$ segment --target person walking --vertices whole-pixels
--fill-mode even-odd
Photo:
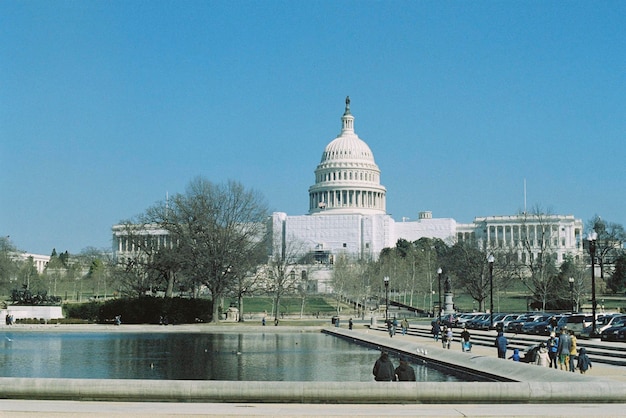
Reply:
[[[570,330],[570,345],[569,366],[570,372],[575,372],[576,367],[575,366],[575,361],[577,354],[577,339],[573,330]]]
[[[432,325],[431,332],[433,335],[434,340],[436,343],[439,339],[439,337],[441,330],[440,324],[438,320],[437,321],[433,321],[431,325]]]
[[[579,369],[581,374],[583,374],[590,368],[592,368],[592,364],[586,352],[586,351],[585,347],[581,348],[578,357],[578,365],[577,363],[578,369]]]
[[[405,316],[401,322],[401,327],[402,335],[406,335],[407,331],[408,331],[409,325],[408,321]]]
[[[551,332],[550,337],[547,342],[547,346],[550,362],[548,367],[553,367],[557,370],[557,354],[559,342],[559,338],[556,336],[555,332]]]
[[[461,346],[463,352],[470,352],[471,350],[470,334],[465,325],[464,324],[463,329],[463,330],[460,335],[462,344]]]
[[[349,318],[349,323],[348,321],[349,329],[350,330],[354,329],[353,328],[353,322],[352,318]]]
[[[545,343],[542,342],[537,352],[537,356],[535,362],[536,365],[544,367],[550,367],[550,362],[551,362],[549,354]]]
[[[442,348],[444,348],[444,349],[448,347],[448,327],[444,325],[443,330],[442,328],[441,336]]]
[[[450,327],[447,327],[447,329],[445,333],[445,343],[444,348],[450,349],[451,343],[453,340],[453,333],[451,325]]]
[[[498,357],[499,358],[506,359],[506,352],[507,350],[508,342],[502,331],[498,331],[498,333],[495,342],[495,346],[497,347]]]
[[[416,381],[416,377],[413,368],[409,365],[407,361],[401,358],[399,365],[395,370],[395,372],[398,381]]]
[[[377,359],[373,368],[373,374],[376,381],[396,381],[396,375],[394,366],[392,362],[389,358],[387,352],[383,351],[378,359]]]
[[[569,359],[571,347],[571,340],[569,336],[568,330],[563,328],[559,337],[559,342],[557,352],[559,364],[560,369],[567,371],[569,368]]]

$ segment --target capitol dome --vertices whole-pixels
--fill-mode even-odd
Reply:
[[[354,131],[354,118],[350,112],[350,101],[349,96],[346,100],[345,112],[342,117],[342,129],[340,134],[326,146],[320,162],[315,171],[315,184],[309,188],[309,214],[328,214],[332,213],[351,214],[386,214],[386,188],[380,184],[380,170],[376,164],[371,149]]]

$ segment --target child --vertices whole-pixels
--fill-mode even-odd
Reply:
[[[539,365],[540,366],[549,367],[550,361],[549,355],[545,343],[541,343],[539,350],[538,350],[536,359],[535,364]]]
[[[592,364],[587,354],[586,355],[586,350],[585,348],[581,348],[579,352],[578,358],[578,362],[577,366],[580,371],[581,374],[583,374],[590,368],[592,368]]]
[[[510,357],[509,358],[516,362],[519,362],[520,360],[519,349],[515,348],[514,351],[513,355]]]

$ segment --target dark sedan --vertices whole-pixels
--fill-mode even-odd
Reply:
[[[550,316],[548,319],[537,323],[533,326],[529,333],[536,335],[549,336],[552,331],[555,331],[554,326],[553,328],[553,316]],[[557,322],[562,316],[556,316],[555,318]]]
[[[533,314],[524,314],[517,319],[513,321],[509,322],[509,323],[506,327],[506,331],[509,332],[520,333],[521,331],[522,326],[526,323],[531,321],[535,318]]]
[[[600,333],[600,337],[602,341],[619,341],[619,336],[624,335],[623,331],[620,335],[620,331],[626,326],[626,318],[622,318],[621,320],[614,324],[615,325],[604,330]]]

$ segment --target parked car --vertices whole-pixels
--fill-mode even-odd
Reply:
[[[517,320],[510,322],[507,328],[507,332],[522,333],[522,328],[526,323],[534,321],[537,318],[543,316],[539,314],[526,314],[520,319],[519,317]]]
[[[536,323],[530,331],[529,334],[549,336],[552,331],[555,331],[554,323],[556,323],[558,329],[558,321],[566,316],[562,315],[549,315],[547,319]]]
[[[522,324],[520,331],[522,333],[529,334],[533,334],[535,327],[541,324],[549,324],[550,319],[554,315],[547,314],[535,316],[533,319]]]
[[[492,329],[491,324],[492,320],[490,314],[486,314],[485,318],[479,320],[473,321],[472,328],[474,329],[483,330],[487,330]],[[493,322],[494,324],[499,320],[503,318],[506,314],[498,313],[500,314],[494,314],[493,317]]]
[[[507,314],[501,319],[497,321],[494,321],[494,328],[497,329],[502,329],[502,330],[506,329],[506,327],[511,321],[516,320],[519,316],[520,318],[520,314]]]
[[[530,318],[532,314],[520,314],[517,319],[511,321],[506,325],[505,330],[505,331],[510,332],[517,332],[518,326],[521,328],[521,325]]]
[[[616,341],[622,341],[626,342],[626,326],[625,326],[621,328],[620,328],[616,336]]]
[[[615,325],[619,321],[626,318],[626,315],[622,314],[609,314],[598,318],[596,324],[596,334],[601,334],[601,332]],[[591,336],[592,332],[593,324],[591,324],[583,329],[580,336],[588,338]]]
[[[479,329],[478,327],[480,322],[485,320],[489,321],[489,314],[484,313],[480,315],[465,323],[466,327],[470,329]]]
[[[602,341],[618,341],[618,337],[622,328],[626,327],[626,317],[617,320],[612,327],[607,328],[599,334]]]
[[[468,324],[466,323],[480,316],[485,314],[484,313],[480,313],[474,312],[472,313],[466,313],[462,314],[457,317],[457,326],[462,327],[462,326]]]
[[[568,330],[573,330],[575,335],[579,336],[585,327],[591,325],[593,321],[592,320],[593,316],[589,314],[574,314],[564,317],[566,318],[562,327],[567,327]]]

